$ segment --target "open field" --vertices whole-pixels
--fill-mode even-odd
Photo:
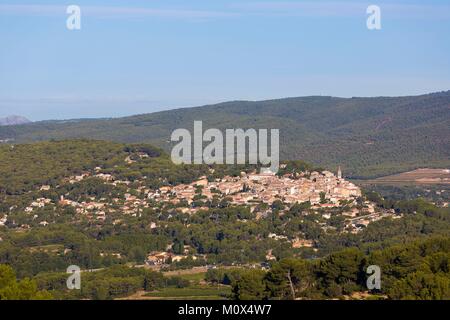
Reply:
[[[147,297],[163,299],[197,299],[220,300],[225,299],[227,295],[231,294],[231,288],[228,286],[224,286],[194,286],[186,288],[167,288],[153,292],[149,292],[144,295],[144,297]]]
[[[369,180],[359,181],[360,184],[383,184],[387,185],[410,184],[429,184],[427,185],[436,184],[450,184],[450,169],[434,169],[424,168],[393,175],[382,177],[375,179]]]
[[[143,291],[139,291],[132,295],[120,299],[129,300],[225,300],[231,293],[231,287],[224,285],[215,285],[207,284],[204,279],[207,271],[207,267],[194,267],[194,268],[183,270],[179,270],[163,272],[164,276],[168,278],[171,277],[179,277],[190,282],[189,286],[184,288],[172,287],[164,288],[150,292]]]
[[[172,276],[177,276],[185,280],[186,280],[197,283],[204,281],[206,273],[207,272],[203,272],[199,273],[183,274],[178,275],[174,275]]]
[[[202,280],[204,276],[207,271],[207,267],[194,267],[189,269],[179,270],[169,271],[163,272],[164,276],[170,277],[171,276],[179,276],[187,280],[197,280],[200,276]]]
[[[175,287],[166,288],[151,292],[139,291],[132,295],[125,298],[121,298],[120,300],[225,300],[231,293],[231,287],[222,285],[217,286],[207,285],[197,285],[184,288],[173,288]]]
[[[64,251],[64,245],[52,244],[50,245],[46,245],[29,247],[30,252],[38,252],[53,253],[57,253],[61,251]]]

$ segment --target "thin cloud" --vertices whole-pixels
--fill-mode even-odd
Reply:
[[[200,19],[223,18],[229,18],[238,16],[238,13],[221,11],[194,10],[186,9],[159,9],[143,7],[104,6],[80,6],[82,11],[82,15],[100,18],[135,18],[156,17],[163,18],[186,19]],[[51,16],[66,14],[67,6],[49,5],[22,5],[0,4],[0,14],[7,15],[12,15]]]
[[[247,14],[268,16],[289,16],[312,17],[359,17],[366,14],[366,9],[370,4],[375,4],[381,7],[383,15],[392,18],[417,19],[450,19],[450,5],[409,4],[384,3],[375,1],[369,2],[329,1],[324,2],[320,1],[256,1],[254,2],[243,2],[231,4],[231,8],[238,10],[243,14]]]
[[[232,3],[220,10],[164,9],[160,8],[117,6],[81,6],[83,16],[98,18],[126,19],[131,18],[145,18],[150,17],[170,19],[193,20],[221,19],[256,16],[271,17],[285,16],[318,18],[323,17],[360,17],[366,15],[366,8],[373,2],[325,1],[255,1],[251,2],[240,2]],[[387,18],[416,19],[450,19],[450,5],[410,4],[404,4],[386,3],[374,1],[381,7],[383,16]],[[60,5],[0,4],[0,15],[9,15],[54,16],[65,15],[67,7]]]
[[[361,9],[363,13],[367,7],[360,3],[342,2],[292,2],[294,1],[286,2],[281,1],[277,2],[266,1],[268,2],[248,2],[236,3],[232,5],[232,8],[253,14],[276,15],[284,15],[299,16],[316,17],[339,16],[343,17],[348,16],[361,15]]]

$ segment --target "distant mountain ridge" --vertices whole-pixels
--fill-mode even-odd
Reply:
[[[19,125],[31,123],[31,121],[23,116],[22,116],[13,115],[1,118],[0,119],[0,126],[4,126]]]
[[[0,127],[0,139],[14,139],[15,143],[57,139],[88,138],[124,142],[145,142],[170,150],[173,144],[169,142],[172,131],[178,128],[192,129],[194,120],[203,120],[203,130],[210,128],[218,128],[223,130],[229,128],[280,128],[280,149],[282,159],[300,159],[335,170],[340,164],[346,177],[361,178],[376,177],[422,167],[449,167],[450,160],[450,91],[417,96],[360,98],[342,98],[317,96],[260,101],[235,101],[198,107],[172,110],[121,118],[109,119],[67,121],[44,121],[21,126]]]

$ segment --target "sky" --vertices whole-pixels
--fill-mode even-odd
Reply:
[[[25,116],[32,120],[110,117],[115,117],[235,100],[259,100],[297,96],[328,95],[343,97],[362,96],[403,96],[450,90],[450,4],[449,0],[333,1],[179,0],[112,0],[66,1],[0,0],[0,117],[13,114]],[[66,11],[68,5],[78,5],[81,10],[81,30],[68,30],[65,24],[69,16]],[[369,30],[366,25],[368,5],[378,5],[381,10],[381,30]]]

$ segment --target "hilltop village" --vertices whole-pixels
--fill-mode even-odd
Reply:
[[[299,259],[313,263],[341,250],[349,254],[347,261],[354,261],[355,251],[347,248],[360,247],[361,251],[375,248],[382,241],[409,241],[404,235],[427,235],[435,230],[439,232],[445,222],[446,211],[420,199],[411,201],[397,201],[345,178],[341,169],[324,169],[300,160],[284,161],[276,173],[255,165],[174,165],[169,156],[146,145],[119,145],[101,141],[96,142],[84,141],[52,142],[23,147],[19,146],[5,148],[5,155],[10,165],[3,175],[3,197],[0,203],[0,250],[4,261],[18,269],[22,275],[61,271],[62,276],[67,266],[78,265],[82,270],[124,275],[119,267],[129,268],[129,274],[119,281],[134,281],[137,274],[159,271],[166,275],[177,275],[181,272],[213,273],[218,270],[242,270],[267,271],[286,260]],[[145,281],[137,280],[130,288],[139,288]],[[93,289],[102,285],[97,282],[91,285]],[[178,287],[179,281],[170,282]],[[13,169],[21,170],[20,176]]]
[[[357,207],[357,200],[361,198],[361,191],[359,187],[344,179],[340,167],[336,175],[329,171],[317,171],[286,174],[280,177],[269,170],[263,170],[259,173],[254,172],[250,173],[241,172],[240,176],[226,176],[220,179],[211,180],[204,176],[189,184],[180,184],[173,186],[164,186],[154,189],[139,181],[128,181],[116,180],[114,176],[110,174],[101,173],[102,169],[98,166],[93,174],[87,172],[77,176],[70,176],[65,182],[71,184],[80,183],[89,179],[94,178],[111,187],[120,187],[126,192],[111,199],[91,197],[85,201],[76,201],[61,195],[57,204],[48,198],[38,198],[25,208],[25,212],[30,215],[37,209],[53,205],[74,208],[76,213],[92,220],[105,221],[108,215],[122,214],[137,217],[143,210],[151,208],[156,205],[163,207],[167,205],[176,207],[176,211],[185,214],[194,214],[200,211],[209,209],[207,203],[226,201],[232,206],[248,206],[252,212],[263,204],[267,205],[268,210],[257,210],[256,219],[266,217],[272,205],[278,201],[289,206],[296,204],[307,203],[312,211],[317,210],[325,220],[333,216],[327,210],[343,209],[341,215],[346,217],[346,227],[350,227],[352,233],[358,233],[371,222],[376,221],[386,216],[392,216],[394,212],[377,212],[374,204],[367,201]],[[51,191],[51,187],[47,185],[42,185],[40,191]],[[49,221],[41,221],[40,225],[47,226]],[[8,217],[4,217],[0,223],[5,224]],[[150,228],[156,228],[157,224],[153,221]],[[120,222],[121,218],[114,221]]]
[[[18,234],[22,232],[51,232],[59,225],[70,226],[95,237],[91,245],[98,247],[98,258],[145,262],[150,266],[171,265],[175,262],[195,264],[207,263],[243,263],[251,261],[268,261],[287,255],[304,253],[314,257],[325,246],[332,246],[335,238],[345,234],[349,236],[362,234],[369,224],[387,217],[400,218],[400,214],[369,201],[359,187],[344,178],[340,167],[335,173],[298,161],[291,161],[281,165],[277,174],[267,169],[259,169],[255,166],[226,167],[216,166],[175,166],[166,158],[160,157],[150,147],[119,148],[119,155],[108,162],[84,167],[73,174],[66,175],[63,171],[56,179],[46,179],[47,184],[37,183],[20,199],[11,196],[11,201],[3,205],[6,211],[0,218],[0,224]],[[73,249],[69,242],[59,254],[66,257]],[[123,237],[123,241],[103,242],[105,234],[114,239]],[[118,243],[127,243],[128,248]],[[180,262],[187,257],[189,262]]]
[[[361,196],[361,190],[353,184],[343,179],[340,168],[337,177],[329,171],[305,173],[290,175],[289,174],[279,177],[269,170],[263,170],[260,174],[255,173],[249,174],[242,172],[240,177],[232,177],[228,176],[211,182],[205,177],[191,184],[187,185],[182,184],[177,186],[160,188],[157,193],[149,193],[149,198],[159,199],[165,201],[171,201],[174,195],[178,201],[186,200],[190,205],[199,193],[208,199],[212,199],[216,195],[226,196],[231,198],[231,202],[236,205],[250,205],[262,202],[270,205],[277,200],[290,204],[306,202],[323,207],[332,207],[339,206],[342,201],[348,201],[353,202],[356,198]]]
[[[247,207],[256,220],[264,219],[270,216],[276,206],[281,203],[284,208],[278,214],[287,214],[292,206],[301,205],[308,209],[303,214],[316,214],[315,223],[325,232],[336,229],[331,221],[339,217],[343,224],[340,232],[358,233],[365,229],[369,223],[388,217],[399,218],[392,210],[381,210],[372,203],[363,200],[360,188],[343,178],[340,167],[336,175],[329,171],[306,171],[277,175],[269,170],[242,172],[236,176],[226,176],[216,179],[204,176],[189,184],[167,185],[152,189],[142,181],[117,180],[113,174],[104,173],[100,166],[93,171],[65,178],[61,185],[72,185],[76,190],[80,185],[94,183],[121,192],[115,192],[115,197],[85,197],[77,199],[69,193],[61,194],[60,186],[53,188],[48,185],[43,185],[38,189],[41,194],[56,192],[59,196],[59,202],[45,197],[38,198],[31,202],[24,210],[31,220],[43,227],[54,222],[42,218],[43,211],[60,208],[73,210],[75,215],[100,226],[111,223],[118,226],[126,222],[128,218],[139,218],[147,210],[155,212],[157,217],[166,212],[170,212],[166,219],[185,214],[193,216],[201,212],[205,212],[224,203],[230,207]],[[192,254],[192,248],[184,245],[177,255],[173,253],[173,243],[167,246],[166,250],[149,252],[145,262],[150,266],[158,267],[190,257],[194,259],[206,259],[204,255]],[[286,242],[291,248],[309,248],[315,250],[315,243],[300,232],[288,237],[282,233],[271,232],[265,236],[277,242]],[[168,224],[160,218],[151,218],[147,221],[149,230],[164,230]],[[269,248],[266,254],[266,260],[276,259]],[[5,215],[0,221],[0,225],[6,225],[9,217]],[[29,224],[21,224],[20,229],[30,228]],[[124,160],[129,164],[132,160],[128,158]],[[114,253],[119,260],[120,253]],[[243,224],[248,220],[242,219]]]
[[[360,188],[343,178],[340,167],[336,175],[329,171],[309,171],[290,173],[279,176],[267,169],[260,172],[242,172],[237,176],[225,176],[219,179],[213,179],[203,176],[189,184],[182,184],[152,188],[141,181],[118,180],[111,174],[103,173],[101,167],[97,167],[92,173],[86,172],[80,175],[67,178],[63,183],[74,186],[94,180],[102,185],[121,190],[115,197],[107,198],[89,197],[83,201],[74,201],[70,194],[61,194],[58,202],[44,197],[36,199],[24,210],[33,220],[40,219],[40,211],[50,207],[71,208],[79,216],[101,225],[112,222],[113,225],[120,225],[130,217],[140,217],[145,210],[157,210],[154,212],[171,212],[168,218],[177,214],[195,215],[200,212],[205,212],[223,202],[232,207],[246,206],[253,213],[256,220],[267,218],[277,203],[282,203],[286,208],[279,213],[282,215],[295,205],[306,204],[307,212],[318,215],[319,220],[315,220],[324,232],[335,228],[326,221],[331,221],[335,217],[341,217],[343,224],[342,232],[359,233],[372,222],[387,217],[400,218],[391,210],[381,210],[368,201],[361,202],[362,196]],[[158,267],[190,257],[205,259],[204,255],[192,255],[192,248],[184,246],[178,255],[173,253],[173,244],[169,244],[165,251],[153,251],[147,254],[146,263],[150,266]],[[316,251],[314,241],[306,239],[300,232],[289,239],[286,235],[271,232],[267,236],[270,240],[287,242],[293,248],[310,248]],[[165,222],[152,218],[148,223],[149,230],[157,230],[166,226]],[[39,191],[43,193],[58,191],[58,187],[53,190],[49,185],[42,185]],[[271,260],[275,258],[270,249],[266,252],[266,260]],[[53,222],[42,219],[38,224],[45,227]],[[9,217],[5,216],[0,222],[3,226]],[[25,224],[20,227],[25,229],[30,227]],[[116,258],[120,258],[120,254],[116,253]],[[133,161],[127,158],[126,163]]]

